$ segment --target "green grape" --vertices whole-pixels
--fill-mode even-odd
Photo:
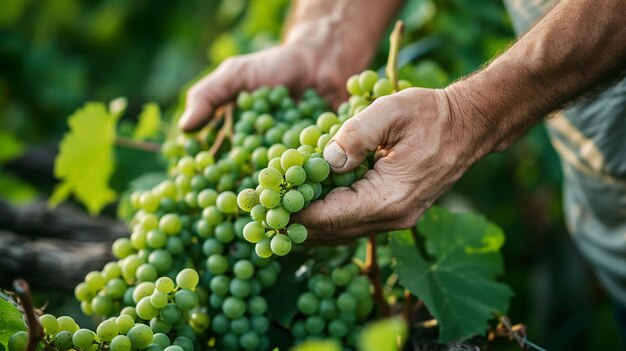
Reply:
[[[142,349],[148,346],[152,341],[153,335],[153,331],[147,325],[138,323],[134,326],[128,331],[127,336],[131,343],[132,349]]]
[[[269,161],[268,166],[269,168],[277,170],[281,175],[282,176],[285,172],[280,163],[280,157],[277,157]],[[279,187],[275,187],[274,189],[279,189]]]
[[[237,203],[237,195],[230,191],[226,191],[219,194],[216,201],[216,205],[219,210],[224,213],[236,213],[238,208]]]
[[[306,173],[304,169],[302,167],[298,166],[291,166],[285,173],[285,179],[290,185],[295,186],[303,185],[306,179]]]
[[[233,268],[233,271],[235,275],[238,279],[247,280],[251,278],[254,274],[254,266],[251,261],[245,260],[241,260],[236,262]]]
[[[159,197],[149,192],[144,192],[140,197],[140,204],[141,208],[147,212],[151,212],[149,213],[155,212],[158,208],[160,200]]]
[[[70,350],[73,346],[72,335],[73,334],[66,330],[61,330],[55,335],[54,340],[54,344],[55,348],[61,351]]]
[[[144,263],[137,268],[136,273],[136,277],[137,281],[142,282],[147,282],[145,281],[151,282],[155,281],[158,275],[157,269],[151,264],[149,263]]]
[[[297,306],[300,312],[306,315],[311,315],[316,314],[319,308],[319,299],[311,292],[306,292],[299,296],[297,302]]]
[[[314,287],[314,291],[316,295],[323,299],[326,298],[332,297],[335,291],[335,285],[329,279],[325,278],[321,279],[317,282],[316,283]]]
[[[207,265],[208,271],[212,274],[217,275],[222,274],[227,271],[228,267],[228,263],[225,257],[221,255],[216,254],[211,256],[207,259]]]
[[[163,231],[159,229],[155,229],[148,232],[146,237],[146,241],[149,246],[154,249],[157,249],[165,246],[167,238],[167,236]]]
[[[222,311],[226,317],[230,318],[231,320],[239,318],[245,314],[246,310],[246,304],[242,299],[233,297],[226,298],[222,307]]]
[[[239,298],[244,298],[250,295],[251,289],[250,284],[248,281],[237,278],[230,280],[229,289],[229,293],[230,291],[231,295]]]
[[[266,258],[271,257],[273,253],[270,246],[270,239],[266,238],[265,238],[260,241],[257,242],[255,246],[255,251],[257,255],[261,258]]]
[[[336,124],[331,127],[329,132],[328,133],[332,136],[333,136],[338,132],[341,127],[341,124]]]
[[[181,289],[175,293],[174,298],[175,303],[177,307],[184,311],[187,311],[197,306],[198,304],[198,297],[193,291],[185,289]]]
[[[357,305],[356,312],[357,317],[362,319],[367,317],[370,314],[374,307],[374,303],[372,299],[370,298],[368,299],[362,299],[364,300],[357,301]]]
[[[330,320],[328,327],[328,331],[331,337],[338,338],[340,338],[345,337],[349,330],[348,326],[345,322],[340,319],[335,319],[331,321]]]
[[[173,264],[173,260],[172,256],[169,251],[161,249],[155,250],[150,253],[148,257],[148,263],[152,265],[159,273],[163,273],[169,270]]]
[[[185,289],[191,290],[193,291],[199,282],[199,275],[194,269],[186,268],[179,272],[176,277],[176,282],[180,288]]]
[[[349,171],[349,172],[338,174],[333,174],[332,177],[333,181],[336,186],[350,186],[354,183],[355,179],[355,172],[353,171]]]
[[[352,95],[359,95],[363,94],[363,92],[360,86],[359,81],[359,75],[354,75],[350,77],[349,78],[346,83],[346,88],[348,92]]]
[[[154,333],[153,337],[152,342],[159,345],[163,348],[165,348],[171,345],[170,339],[169,338],[166,334],[162,333]]]
[[[217,225],[223,221],[223,215],[221,211],[215,206],[209,206],[202,211],[202,218],[206,221],[208,225],[213,226]]]
[[[116,318],[115,321],[116,326],[117,324],[119,334],[125,334],[134,326],[135,322],[133,317],[127,314],[122,314]]]
[[[393,93],[393,87],[390,81],[386,78],[380,78],[375,84],[373,88],[373,96],[376,98],[383,96],[389,95]]]
[[[44,329],[44,333],[47,335],[53,335],[57,330],[59,326],[59,324],[57,320],[53,315],[49,314],[45,314],[39,317],[39,321],[42,326]]]
[[[8,342],[8,350],[11,351],[25,351],[28,343],[28,333],[24,331],[18,331],[14,333],[13,333],[9,339]]]
[[[136,311],[134,307],[132,306],[126,306],[120,311],[120,315],[127,315],[132,316],[133,320],[137,319]],[[125,295],[124,303],[132,304],[133,303],[132,294],[134,290],[134,289],[130,288],[132,289],[128,289],[126,294]],[[129,294],[130,296],[128,300],[126,300],[126,295]]]
[[[110,342],[113,338],[119,334],[119,328],[116,323],[116,319],[112,318],[104,321],[98,325],[96,332],[99,339],[106,342]]]
[[[78,348],[82,350],[86,350],[90,347],[94,340],[96,336],[91,330],[87,329],[78,329],[72,336],[72,343]]]
[[[266,238],[265,233],[265,229],[263,225],[257,222],[250,222],[245,225],[243,231],[243,235],[246,240],[252,243],[256,243],[260,241],[265,238]]]
[[[259,204],[259,195],[255,189],[245,189],[237,194],[237,205],[243,210],[247,212],[251,211],[253,207]]]
[[[300,134],[300,143],[303,145],[307,145],[316,146],[319,138],[322,134],[321,130],[315,126],[313,125],[309,126],[302,130]]]
[[[247,308],[250,314],[253,315],[260,315],[264,314],[267,310],[268,307],[267,302],[265,298],[261,296],[254,296],[250,298],[249,299],[247,303]]]
[[[170,332],[172,328],[172,325],[162,320],[159,317],[155,317],[150,320],[150,327],[154,333],[162,333],[166,334]]]
[[[130,241],[128,238],[120,238],[116,240],[115,241],[112,246],[112,252],[115,257],[119,259],[124,258],[132,254],[134,251]]]
[[[296,190],[289,190],[283,197],[283,207],[288,211],[292,213],[300,211],[304,206],[304,199],[303,194]]]
[[[278,206],[278,207],[268,210],[266,216],[266,221],[267,225],[274,229],[281,229],[285,227],[288,223],[290,218],[290,212],[286,210],[283,206]]]
[[[223,314],[217,314],[217,315],[213,317],[212,329],[215,333],[222,334],[226,333],[229,329],[230,327],[230,323],[228,317],[227,317]]]
[[[168,277],[161,277],[156,280],[155,285],[156,290],[157,290],[165,294],[168,294],[174,290],[175,286],[173,280]]]
[[[199,207],[204,208],[215,205],[217,199],[218,193],[213,189],[204,189],[198,193],[196,201]]]
[[[183,348],[177,345],[172,345],[167,347],[162,351],[186,351]]]
[[[270,209],[275,207],[279,204],[281,199],[280,194],[276,191],[272,189],[265,189],[260,193],[259,200],[260,202],[265,208]]]
[[[265,167],[268,165],[269,159],[267,155],[269,150],[265,147],[258,147],[252,152],[251,159],[253,166],[258,169]]]
[[[299,185],[297,189],[302,195],[305,201],[305,203],[312,200],[313,198],[315,193],[313,188],[310,184],[304,183],[306,184]]]
[[[116,263],[114,260],[114,262],[110,262],[105,265],[101,273],[106,280],[109,280],[117,278],[121,276],[121,268],[117,261]]]
[[[295,244],[300,244],[304,242],[306,240],[307,236],[307,232],[306,228],[302,225],[297,223],[294,223],[289,226],[287,230],[287,235],[291,241]]]
[[[181,229],[182,225],[180,219],[177,215],[173,214],[165,214],[159,221],[159,227],[165,234],[171,235],[179,233]]]
[[[366,70],[360,74],[358,79],[361,90],[365,92],[372,92],[375,84],[378,80],[378,76],[377,73],[371,70]]]
[[[135,249],[139,250],[147,248],[147,232],[144,232],[146,231],[140,229],[133,232],[130,237],[130,242],[133,249]]]
[[[307,177],[307,181],[315,183],[319,183],[327,178],[330,172],[330,167],[327,161],[322,158],[312,158],[304,165],[304,169]]]
[[[325,147],[328,143],[332,137],[330,134],[322,134],[318,140],[317,147],[320,151],[322,153]]]
[[[118,335],[112,339],[110,345],[109,344],[110,351],[130,351],[131,349],[131,342],[129,338],[125,335]]]
[[[160,319],[168,323],[173,324],[179,321],[182,315],[182,310],[174,303],[168,303],[165,307],[160,310],[159,315]]]
[[[370,285],[366,277],[356,277],[348,284],[347,291],[358,300],[362,300],[368,298],[370,295]]]
[[[202,333],[209,327],[210,323],[210,318],[207,312],[200,311],[193,311],[190,316],[189,323],[194,330],[198,333]]]
[[[398,90],[403,90],[409,88],[413,87],[412,86],[411,82],[410,82],[407,80],[399,80],[398,83]]]
[[[303,166],[303,159],[302,155],[298,150],[294,149],[289,149],[282,153],[280,158],[281,166],[284,170],[288,170],[291,166]]]
[[[250,212],[251,218],[255,221],[261,223],[266,220],[267,209],[263,206],[263,205],[259,204],[255,206],[254,206],[252,210]]]
[[[250,322],[248,318],[244,317],[239,318],[231,321],[230,324],[230,331],[234,333],[240,335],[248,331],[250,327]]]
[[[313,315],[308,317],[305,321],[305,327],[308,333],[313,334],[317,334],[321,333],[324,330],[326,322],[320,317],[316,315]]]
[[[236,102],[238,107],[243,110],[248,110],[252,107],[253,99],[249,92],[243,91],[237,96],[237,98]]]
[[[274,124],[274,118],[270,115],[266,113],[259,115],[254,124],[255,128],[259,133],[263,133],[273,126]]]
[[[293,148],[297,147],[300,145],[299,136],[300,134],[298,130],[292,129],[288,129],[283,135],[281,140],[286,147]]]
[[[137,315],[142,319],[149,320],[159,315],[159,309],[153,306],[151,302],[150,296],[143,297],[137,304],[136,309]]]
[[[287,146],[278,143],[273,145],[268,148],[267,157],[270,160],[278,157],[279,158],[281,157],[283,153],[287,150]]]
[[[281,173],[277,170],[273,168],[265,168],[259,173],[258,180],[259,184],[265,188],[269,188],[271,189],[276,188],[282,183],[283,177]]]
[[[164,293],[160,291],[156,290],[155,290],[150,297],[150,302],[152,306],[158,309],[160,309],[167,305],[168,301],[168,296]]]
[[[319,315],[328,320],[336,318],[338,315],[338,309],[337,311],[335,300],[332,298],[327,298],[320,301],[319,310]]]
[[[155,288],[155,283],[151,282],[142,282],[136,286],[133,292],[132,296],[135,303],[138,303],[142,298],[147,297],[148,297],[154,292]]]
[[[108,296],[104,295],[100,295],[93,298],[91,302],[91,306],[93,313],[102,316],[106,316],[110,314],[113,310],[113,300]]]
[[[338,267],[334,268],[331,274],[331,278],[333,283],[338,286],[344,286],[348,284],[352,278],[351,274],[346,270],[341,267]]]
[[[325,112],[320,115],[317,120],[316,125],[321,131],[328,134],[332,126],[339,123],[339,119],[338,119],[337,115],[331,112]]]
[[[338,309],[342,312],[347,312],[345,313],[353,312],[356,308],[356,304],[357,304],[356,300],[353,295],[348,292],[342,292],[337,299],[337,305]]]
[[[101,273],[97,271],[93,271],[88,273],[85,277],[85,282],[90,290],[94,292],[98,291],[104,287],[106,283],[106,280]]]
[[[368,171],[370,169],[365,165],[362,164],[358,166],[356,170],[354,170],[355,175],[355,179],[358,180],[362,179]]]
[[[247,331],[246,333],[242,335],[240,339],[240,343],[241,347],[245,350],[254,350],[258,348],[260,344],[260,339],[259,334],[258,334],[254,331]]]

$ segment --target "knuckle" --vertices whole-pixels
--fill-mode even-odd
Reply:
[[[321,231],[327,233],[335,231],[339,229],[339,222],[336,217],[326,215],[328,216],[325,216],[320,219]]]

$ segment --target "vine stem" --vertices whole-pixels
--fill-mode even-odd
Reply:
[[[233,103],[227,105],[223,108],[224,124],[220,129],[216,137],[215,141],[209,150],[209,153],[214,157],[221,146],[225,138],[228,137],[231,142],[233,133],[232,131],[233,127]]]
[[[161,149],[161,144],[153,142],[141,141],[136,140],[126,137],[117,135],[115,140],[115,144],[119,146],[135,149],[143,151],[155,153],[159,153]]]
[[[397,66],[399,49],[401,44],[404,30],[404,25],[402,21],[398,20],[395,24],[394,28],[390,36],[390,49],[387,64],[385,70],[386,75],[392,84],[394,91],[398,91],[398,77]]]
[[[366,248],[366,256],[364,268],[364,272],[368,275],[374,286],[374,299],[379,311],[383,317],[390,317],[390,311],[389,306],[385,300],[380,275],[380,269],[377,262],[377,248],[376,235],[373,234],[369,236]]]
[[[37,316],[35,314],[33,306],[30,288],[27,282],[22,279],[16,279],[13,283],[14,289],[19,299],[19,301],[22,306],[27,319],[28,329],[28,341],[26,351],[35,351],[39,343],[44,337],[43,327],[39,323]]]

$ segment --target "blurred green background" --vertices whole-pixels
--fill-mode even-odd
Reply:
[[[94,2],[71,0],[13,0],[0,2],[0,198],[17,206],[48,197],[55,183],[52,166],[58,143],[67,128],[66,117],[87,101],[109,101],[120,96],[126,96],[130,104],[122,124],[132,125],[143,104],[153,101],[159,104],[167,120],[177,116],[185,89],[190,82],[212,69],[229,56],[263,49],[278,43],[289,4],[287,0],[243,0],[166,2],[109,0]],[[618,349],[620,340],[613,317],[611,304],[572,244],[563,221],[560,196],[561,178],[559,162],[548,141],[543,126],[538,126],[506,152],[491,155],[474,166],[441,202],[451,207],[479,211],[504,228],[507,234],[505,279],[516,293],[510,309],[511,320],[529,325],[530,339],[548,350],[599,350]],[[415,44],[406,52],[413,60],[401,69],[401,75],[420,86],[441,87],[475,70],[511,43],[514,35],[501,1],[408,0],[400,16],[407,26],[405,45]],[[116,154],[118,165],[111,185],[120,194],[132,179],[146,172],[163,170],[160,158],[140,152],[120,149]],[[39,300],[50,300],[52,308],[69,308],[71,297],[63,292],[40,294]],[[372,66],[377,69],[385,62],[388,44],[384,41]],[[102,216],[115,216],[115,206],[110,206]],[[504,343],[503,349],[518,349],[511,343]]]

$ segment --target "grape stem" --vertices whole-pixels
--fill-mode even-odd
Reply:
[[[380,276],[380,269],[377,262],[377,248],[376,235],[374,234],[369,236],[366,248],[366,257],[363,271],[368,275],[374,286],[374,299],[380,314],[384,317],[390,317],[390,312],[389,306],[386,302],[383,293],[383,289]]]
[[[134,139],[117,135],[115,141],[116,145],[128,148],[149,152],[155,153],[159,153],[161,149],[161,144],[153,142],[142,141],[134,140]]]
[[[234,104],[230,103],[221,108],[216,115],[223,115],[224,123],[220,129],[216,137],[215,141],[209,150],[209,153],[214,156],[219,150],[225,138],[228,137],[232,144],[233,128],[233,105]]]
[[[39,323],[37,316],[35,314],[33,306],[30,288],[27,282],[22,279],[15,279],[13,282],[14,289],[19,299],[19,301],[23,308],[24,314],[25,314],[28,326],[28,341],[26,351],[35,351],[39,342],[43,339],[44,335],[43,327]]]
[[[390,47],[387,64],[385,70],[387,77],[392,84],[394,91],[398,91],[398,69],[397,71],[398,57],[399,49],[401,44],[404,30],[404,25],[402,21],[398,20],[395,24],[394,28],[390,36]]]

